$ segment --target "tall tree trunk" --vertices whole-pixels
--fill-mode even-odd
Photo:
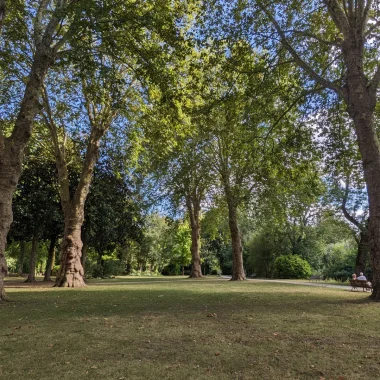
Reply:
[[[81,262],[83,270],[84,276],[86,275],[86,268],[87,250],[87,246],[88,248],[87,241],[87,237],[86,232],[83,228],[82,230],[83,237],[82,242],[83,246],[82,247],[82,251]]]
[[[231,237],[232,245],[232,276],[231,280],[235,281],[246,280],[243,264],[243,257],[242,253],[243,251],[242,246],[240,229],[239,229],[237,217],[237,208],[232,199],[227,200],[228,205],[229,217],[229,225]]]
[[[83,207],[80,211],[75,209],[75,208],[65,216],[65,223],[64,234],[61,246],[61,251],[60,268],[57,277],[55,286],[64,287],[80,287],[85,286],[83,268],[81,262],[82,250],[81,229],[83,222]]]
[[[190,219],[191,233],[191,245],[192,265],[190,274],[189,278],[197,278],[202,277],[200,253],[200,207],[199,202],[190,196],[187,196],[186,202],[189,214]]]
[[[362,156],[364,176],[366,181],[369,200],[369,226],[370,240],[371,256],[373,275],[373,291],[372,296],[375,300],[380,301],[380,148],[373,121],[373,115],[368,112],[363,112],[355,116],[355,125],[357,133],[360,151]]]
[[[24,240],[23,239],[20,243],[20,250],[18,264],[18,275],[21,276],[22,276],[23,272],[24,258],[25,258],[26,244]]]
[[[7,272],[7,267],[5,257],[5,252],[7,236],[11,224],[13,219],[12,208],[12,199],[18,183],[21,173],[24,149],[31,136],[34,119],[39,109],[39,94],[43,81],[48,69],[52,62],[51,55],[42,49],[37,49],[32,66],[30,75],[26,85],[23,98],[12,134],[8,139],[0,135],[0,301],[5,299],[4,281],[4,277]]]
[[[44,279],[43,281],[48,282],[52,281],[51,278],[52,268],[54,264],[55,252],[55,247],[57,240],[57,236],[55,235],[53,236],[52,236],[50,240],[50,244],[48,253],[48,257],[46,267]]]
[[[369,201],[369,228],[371,257],[373,273],[373,292],[371,296],[375,300],[380,301],[380,146],[379,141],[374,123],[374,113],[376,102],[376,93],[367,84],[367,80],[364,74],[358,72],[358,68],[362,68],[363,62],[358,55],[351,57],[347,64],[349,66],[348,73],[346,99],[348,112],[352,119],[353,119],[359,147],[362,159],[364,176],[366,182]]]
[[[368,230],[369,229],[365,228],[360,232],[360,237],[357,243],[358,245],[357,255],[356,259],[355,268],[355,272],[358,276],[360,272],[366,273],[365,272],[367,262],[367,258],[369,253],[370,248],[369,247],[369,235]]]
[[[28,277],[25,282],[30,283],[36,282],[35,274],[36,268],[37,253],[38,247],[38,235],[34,233],[32,240],[32,248],[30,253],[29,268],[29,272]]]

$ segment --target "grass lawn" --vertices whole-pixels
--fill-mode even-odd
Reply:
[[[84,289],[28,288],[7,288],[10,302],[0,304],[0,379],[120,379],[290,379],[380,379],[380,346],[379,303],[368,302],[368,294],[346,290],[256,281],[234,282],[215,279],[185,280],[181,278],[145,278],[133,277],[100,282],[95,279]]]

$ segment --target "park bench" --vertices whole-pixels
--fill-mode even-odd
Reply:
[[[351,291],[356,290],[359,288],[362,288],[364,292],[369,290],[372,291],[372,286],[368,281],[364,280],[360,280],[354,279],[356,280],[351,279],[350,282],[351,287],[352,287]]]
[[[309,277],[309,282],[314,280],[315,281],[321,281],[323,280],[323,276],[319,275],[313,275]]]

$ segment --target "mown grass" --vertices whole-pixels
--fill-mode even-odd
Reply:
[[[0,305],[0,379],[20,379],[188,379],[380,379],[380,358],[378,354],[380,347],[379,304],[368,301],[368,294],[344,290],[255,281],[235,282],[213,279],[159,281],[155,279],[135,279],[92,284],[82,289],[30,288],[8,288],[7,293],[11,301]]]

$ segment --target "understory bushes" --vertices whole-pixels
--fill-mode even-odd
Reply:
[[[302,279],[310,277],[312,272],[311,266],[308,262],[297,255],[287,255],[285,256],[280,256],[276,258],[275,263],[275,272],[277,277],[282,278]]]
[[[119,275],[125,274],[125,264],[121,260],[111,259],[107,259],[102,262],[102,264],[92,262],[87,259],[86,266],[86,278],[94,278],[111,277]]]

